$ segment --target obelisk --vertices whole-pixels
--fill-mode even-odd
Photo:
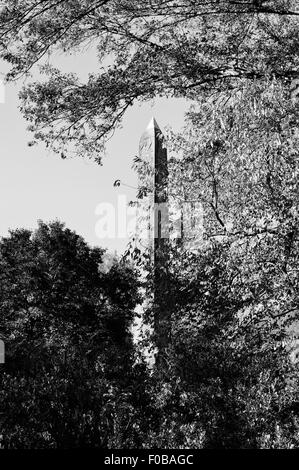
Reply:
[[[168,248],[169,240],[168,193],[168,183],[167,150],[164,136],[155,119],[152,118],[147,128],[140,139],[139,154],[142,170],[139,174],[139,185],[146,189],[151,213],[149,227],[149,244],[152,250],[153,288],[154,330],[154,337],[156,346],[158,351],[157,356],[157,365],[161,364],[170,340],[171,321],[171,313],[169,297],[169,287],[168,264],[169,252]]]

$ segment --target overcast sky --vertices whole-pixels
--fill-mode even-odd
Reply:
[[[78,158],[63,160],[40,144],[29,148],[27,144],[33,138],[26,129],[27,123],[18,109],[18,92],[21,84],[5,85],[5,100],[0,105],[0,214],[0,236],[7,235],[9,228],[36,228],[38,218],[46,222],[58,219],[82,236],[92,245],[107,247],[111,251],[116,250],[120,253],[124,250],[128,240],[123,238],[101,239],[96,235],[95,227],[99,217],[96,212],[97,205],[104,202],[116,205],[118,196],[125,193],[128,200],[135,199],[135,190],[122,186],[118,188],[113,187],[114,180],[119,179],[130,186],[137,187],[137,177],[131,168],[133,156],[137,155],[139,140],[153,114],[162,129],[169,125],[176,131],[182,127],[187,104],[182,100],[157,99],[155,103],[133,106],[126,114],[123,123],[123,128],[116,132],[107,147],[108,154],[101,166],[86,159]],[[94,52],[88,50],[83,54],[66,57],[56,56],[54,64],[64,70],[78,72],[84,81],[87,77],[87,73],[95,71],[97,67]],[[0,64],[0,72],[4,72],[6,68],[5,64]]]

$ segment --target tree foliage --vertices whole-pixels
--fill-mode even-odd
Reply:
[[[0,293],[0,330],[6,346],[6,362],[1,367],[1,425],[2,445],[9,448],[84,447],[88,446],[101,447],[116,444],[121,435],[124,442],[126,425],[138,394],[132,397],[134,382],[134,366],[135,356],[130,329],[134,308],[139,297],[137,280],[131,268],[119,262],[115,262],[108,272],[102,270],[104,251],[98,248],[89,248],[82,238],[59,223],[47,224],[41,223],[35,233],[28,230],[15,230],[0,242],[1,286]]]
[[[178,209],[188,203],[201,203],[203,211],[203,219],[194,216],[195,230],[191,238],[183,231],[184,239],[169,241],[168,289],[165,293],[171,313],[171,335],[163,377],[155,386],[155,407],[161,410],[158,427],[150,432],[150,445],[179,447],[216,448],[290,448],[298,446],[298,354],[298,254],[298,131],[297,127],[298,101],[285,81],[267,78],[244,83],[237,93],[227,92],[207,101],[205,95],[200,97],[188,113],[186,127],[181,135],[169,134],[169,146],[172,153],[169,163],[169,197]],[[148,282],[153,282],[151,271],[147,257],[138,253],[149,271]],[[151,304],[146,319],[152,323]],[[139,256],[135,249],[132,256]]]
[[[284,343],[286,336],[282,328],[274,328],[272,322],[267,320],[267,313],[261,308],[255,315],[250,312],[251,302],[243,296],[242,287],[246,287],[246,279],[238,288],[235,284],[237,260],[227,244],[215,242],[198,254],[184,253],[177,259],[180,275],[173,278],[173,293],[176,297],[172,325],[172,340],[168,354],[168,373],[157,394],[157,398],[163,405],[165,423],[162,422],[156,439],[161,439],[166,429],[171,429],[172,447],[213,448],[288,448],[297,447],[298,415],[298,387],[297,366],[291,363]]]
[[[298,419],[298,358],[290,351],[298,349],[298,189],[298,131],[297,126],[298,100],[294,99],[287,84],[279,80],[267,79],[244,84],[240,92],[207,100],[199,96],[198,104],[189,111],[185,132],[178,136],[171,135],[169,141],[174,153],[170,161],[169,196],[177,207],[190,202],[203,204],[203,220],[195,218],[195,237],[172,242],[168,269],[171,275],[169,298],[172,302],[172,337],[168,353],[168,379],[163,394],[165,406],[171,406],[172,413],[164,429],[173,428],[173,444],[186,446],[185,432],[192,433],[192,446],[220,448],[297,447]]]
[[[172,197],[180,201],[196,200],[203,204],[204,218],[204,234],[207,240],[230,241],[238,261],[236,268],[236,283],[243,282],[248,291],[242,294],[256,304],[262,304],[271,318],[290,323],[298,313],[298,278],[297,274],[298,244],[298,131],[296,121],[298,110],[298,100],[293,99],[287,86],[276,80],[266,80],[245,86],[241,92],[223,101],[202,103],[190,113],[185,135],[177,138],[174,148],[182,151],[182,158],[172,160],[171,181]]]
[[[104,141],[120,122],[127,108],[137,101],[150,99],[156,96],[181,96],[193,99],[201,92],[212,93],[216,91],[238,89],[242,83],[260,78],[275,77],[291,81],[298,76],[298,13],[295,2],[290,0],[210,1],[177,0],[173,1],[163,0],[139,2],[134,0],[67,1],[5,1],[0,14],[1,57],[9,62],[12,67],[7,79],[13,79],[29,72],[35,64],[45,63],[46,57],[56,51],[73,52],[90,43],[96,47],[99,61],[99,71],[90,75],[88,81],[82,84],[74,74],[66,74],[48,65],[40,69],[45,75],[45,80],[28,84],[21,94],[22,110],[29,121],[36,140],[42,140],[64,156],[71,152],[88,155],[99,161]]]

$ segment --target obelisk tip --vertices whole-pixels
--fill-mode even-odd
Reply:
[[[160,128],[158,124],[157,123],[156,119],[153,117],[152,117],[147,127],[147,129],[156,129],[160,130]]]

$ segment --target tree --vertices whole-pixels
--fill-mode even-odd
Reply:
[[[0,293],[0,329],[6,343],[6,363],[2,365],[0,398],[2,446],[6,448],[97,447],[117,446],[120,438],[122,446],[134,440],[134,429],[126,428],[133,415],[139,388],[137,384],[138,368],[134,367],[135,356],[130,329],[134,308],[139,297],[137,292],[138,284],[133,269],[116,260],[108,272],[102,270],[104,251],[98,248],[90,248],[82,238],[58,222],[47,224],[41,223],[35,232],[18,229],[0,241],[1,286]]]
[[[298,310],[298,283],[296,266],[298,257],[298,164],[298,134],[296,126],[296,117],[298,110],[298,100],[293,100],[288,87],[275,79],[246,85],[238,95],[233,96],[228,100],[202,103],[190,113],[185,135],[173,140],[175,151],[181,149],[182,159],[172,159],[171,179],[172,197],[181,202],[191,200],[201,201],[204,209],[204,232],[207,240],[230,240],[239,258],[239,264],[235,279],[246,280],[248,291],[243,295],[258,305],[262,304],[273,321],[289,325],[296,317]]]
[[[32,2],[7,0],[2,7],[0,18],[1,44],[1,56],[13,66],[7,78],[13,79],[27,73],[56,49],[69,53],[91,43],[96,47],[99,60],[99,73],[89,75],[88,83],[80,83],[75,74],[64,74],[48,65],[41,68],[47,80],[29,84],[21,93],[22,107],[25,116],[31,123],[31,129],[35,134],[35,139],[44,141],[64,157],[69,151],[91,156],[100,162],[104,141],[120,122],[127,108],[136,101],[145,100],[158,96],[181,96],[196,100],[199,94],[238,89],[244,82],[273,77],[291,81],[298,76],[297,70],[298,62],[297,49],[298,36],[296,2],[289,0],[271,1],[196,1],[191,0],[169,1],[163,0],[140,2],[128,0],[61,1]],[[108,57],[110,64],[106,68],[103,64]]]
[[[254,300],[245,297],[244,292],[248,287],[246,277],[236,283],[236,271],[239,266],[239,258],[230,241],[224,242],[214,241],[197,253],[173,247],[171,270],[171,283],[172,313],[171,334],[172,340],[167,352],[167,367],[162,376],[158,370],[153,376],[149,385],[152,389],[152,415],[154,419],[148,426],[148,433],[145,445],[150,448],[293,448],[298,446],[298,379],[297,366],[291,363],[285,344],[285,335],[281,329],[273,327],[273,323],[267,321],[267,312],[262,308],[253,314]]]
[[[160,411],[157,428],[150,428],[150,446],[244,448],[290,448],[298,446],[298,399],[297,364],[289,355],[295,336],[298,345],[298,152],[298,134],[296,124],[298,104],[290,92],[289,86],[280,80],[269,79],[244,84],[240,92],[206,101],[203,96],[188,114],[185,131],[180,135],[170,135],[169,142],[173,154],[169,162],[169,198],[179,207],[188,202],[201,202],[203,209],[203,227],[199,226],[194,239],[188,239],[188,233],[184,234],[185,239],[170,243],[168,271],[170,276],[169,291],[165,293],[171,313],[171,343],[168,349],[167,368],[154,387],[155,405]],[[195,240],[203,228],[203,240]],[[153,279],[149,268],[148,283]],[[146,317],[151,322],[150,307]]]
[[[164,402],[169,419],[161,430],[172,429],[175,445],[187,445],[184,435],[189,432],[193,436],[192,445],[199,447],[297,447],[298,403],[297,366],[289,355],[294,336],[298,338],[298,150],[298,135],[296,124],[298,102],[292,98],[289,88],[278,79],[245,84],[240,92],[229,97],[206,101],[202,98],[189,113],[185,132],[180,136],[171,135],[169,141],[174,154],[170,161],[170,198],[179,206],[186,202],[200,202],[203,207],[203,239],[199,246],[185,234],[185,240],[174,244],[169,268],[171,273],[172,325],[172,342],[169,351],[169,374],[157,397]]]

